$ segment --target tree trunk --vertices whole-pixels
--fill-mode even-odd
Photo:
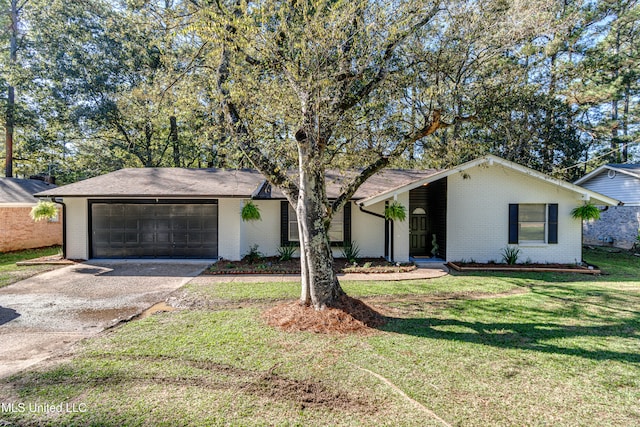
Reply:
[[[5,119],[5,144],[6,150],[5,177],[13,177],[13,146],[15,119],[15,88],[9,83],[7,91],[7,103]],[[17,60],[17,44],[18,22],[18,0],[11,0],[10,21],[10,57],[9,63],[10,67],[14,67]]]
[[[173,166],[177,168],[181,166],[180,161],[180,151],[178,133],[177,120],[175,116],[169,116],[170,124],[170,139],[172,144],[173,152]]]
[[[305,304],[312,304],[317,311],[334,305],[343,292],[333,269],[333,257],[328,236],[328,225],[330,221],[324,201],[325,187],[324,172],[315,165],[313,161],[301,163],[300,172],[300,187],[296,212],[300,232],[301,254],[301,265],[304,269],[301,281],[302,291],[301,302]]]
[[[622,151],[621,162],[625,164],[628,160],[628,153],[629,133],[628,129],[629,115],[629,108],[631,95],[630,82],[629,79],[625,85],[624,95],[623,114],[623,120],[622,125],[623,127],[622,132],[623,130],[624,141]]]

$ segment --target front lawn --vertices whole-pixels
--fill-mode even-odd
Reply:
[[[59,246],[54,246],[45,248],[33,249],[12,252],[0,253],[0,288],[43,272],[57,268],[60,266],[48,265],[16,266],[16,262],[28,260],[57,254],[61,251]]]
[[[283,298],[297,297],[296,283],[209,284],[202,279],[184,288],[181,297],[202,303],[191,308],[156,315],[124,325],[84,344],[82,350],[72,359],[55,367],[17,375],[0,384],[0,425],[200,425],[353,425],[478,426],[497,425],[611,426],[640,425],[640,257],[591,250],[584,258],[609,273],[599,277],[551,273],[488,273],[458,274],[428,281],[343,283],[347,293],[364,299],[391,318],[381,330],[367,335],[321,335],[310,333],[286,333],[264,325],[260,312]],[[62,405],[62,413],[44,411],[48,406]]]

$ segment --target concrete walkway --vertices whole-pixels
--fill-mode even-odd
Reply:
[[[15,373],[55,355],[63,353],[80,340],[94,335],[113,325],[137,315],[157,303],[201,273],[211,262],[117,262],[95,261],[72,265],[41,274],[0,289],[0,378]]]
[[[447,275],[449,270],[444,264],[434,263],[429,263],[409,272],[397,273],[356,273],[338,274],[339,281],[389,281],[412,280],[421,280],[437,278]],[[198,277],[195,282],[200,283],[225,283],[236,282],[249,283],[272,282],[279,282],[296,281],[301,276],[296,274],[282,275],[266,274],[262,275],[244,274],[239,275],[203,275]]]

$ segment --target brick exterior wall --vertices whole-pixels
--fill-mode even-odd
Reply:
[[[26,249],[58,245],[62,245],[62,213],[60,208],[58,222],[50,222],[46,220],[37,222],[33,221],[29,215],[32,207],[0,207],[0,252],[5,252]]]
[[[585,221],[583,229],[584,235],[584,243],[595,245],[613,246],[626,249],[630,249],[637,240],[638,230],[640,227],[640,207],[634,206],[619,206],[617,207],[610,207],[606,210],[602,212],[599,220],[591,221]]]

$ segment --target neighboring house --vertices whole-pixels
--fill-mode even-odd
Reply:
[[[575,182],[575,184],[619,200],[625,205],[621,206],[602,208],[600,220],[584,222],[584,242],[589,244],[612,245],[618,247],[629,249],[637,242],[640,226],[640,164],[608,164],[599,167]]]
[[[40,180],[30,179],[4,178],[0,179],[0,252],[4,252],[57,245],[62,244],[62,221],[60,217],[50,221],[45,220],[36,222],[29,215],[32,208],[38,203],[38,199],[33,196],[33,194],[55,188],[55,186]]]
[[[343,243],[353,242],[359,246],[361,256],[374,257],[386,256],[398,262],[431,255],[435,235],[438,257],[447,260],[501,261],[501,251],[508,245],[518,245],[522,251],[521,261],[574,263],[581,260],[581,221],[571,218],[570,211],[588,198],[602,205],[616,205],[618,201],[494,156],[489,155],[450,169],[417,171],[384,170],[365,182],[342,212],[336,213],[329,233],[337,256]],[[297,242],[297,226],[293,212],[279,190],[270,186],[258,172],[246,170],[156,168],[152,169],[126,169],[40,193],[38,197],[54,197],[66,205],[66,257],[78,259],[99,258],[212,258],[239,259],[256,243],[266,255],[274,255],[279,247]],[[395,200],[407,207],[407,220],[391,222],[384,219],[385,205]],[[261,211],[261,221],[243,222],[240,215],[243,204],[251,198]],[[327,197],[336,197],[344,176],[331,171],[327,177]]]

